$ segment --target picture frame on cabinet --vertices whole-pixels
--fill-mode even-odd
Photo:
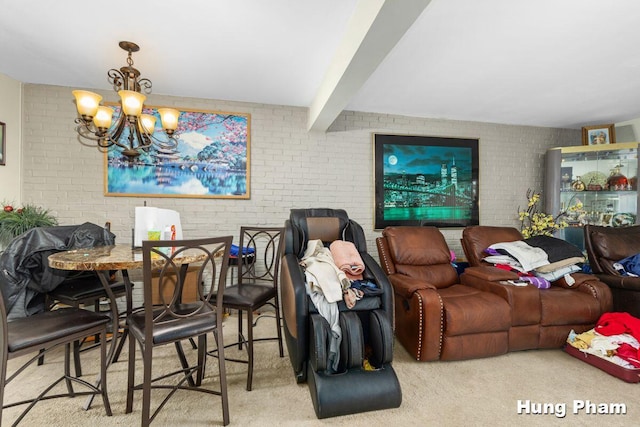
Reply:
[[[582,127],[582,145],[592,145],[615,144],[615,128],[614,124],[606,124],[604,125],[600,125],[588,126]]]
[[[0,122],[0,166],[2,166],[6,165],[6,131],[6,126],[4,122]]]

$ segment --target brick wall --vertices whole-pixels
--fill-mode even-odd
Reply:
[[[290,208],[325,207],[346,209],[350,216],[362,225],[367,235],[369,250],[377,257],[374,239],[381,234],[373,229],[373,132],[436,136],[480,138],[480,222],[485,225],[516,225],[516,209],[524,204],[527,188],[543,189],[544,153],[549,147],[580,144],[580,130],[575,130],[514,126],[363,113],[347,111],[340,115],[327,133],[307,132],[307,112],[306,108],[151,95],[147,100],[148,105],[247,113],[251,114],[251,196],[250,200],[110,197],[103,196],[104,167],[102,155],[96,149],[80,145],[74,130],[75,107],[70,88],[53,86],[25,84],[24,88],[23,157],[23,203],[38,203],[51,210],[64,225],[89,221],[100,224],[110,220],[119,243],[130,243],[134,209],[145,201],[148,205],[178,210],[181,214],[185,237],[196,237],[206,234],[232,234],[236,239],[240,225],[282,225],[288,216]],[[442,230],[450,246],[460,255],[460,230]],[[100,91],[106,101],[114,101],[118,98],[112,91]]]

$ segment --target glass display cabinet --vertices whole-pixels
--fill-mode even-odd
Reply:
[[[555,216],[562,213],[569,226],[558,233],[557,237],[563,238],[584,250],[583,225],[590,224],[603,226],[620,227],[636,224],[638,220],[637,210],[639,203],[638,197],[637,174],[639,165],[638,160],[638,142],[606,145],[559,147],[548,150],[546,156],[545,191],[544,190],[545,212]]]

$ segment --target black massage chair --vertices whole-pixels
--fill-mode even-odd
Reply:
[[[308,382],[315,411],[318,418],[325,418],[368,411],[400,407],[402,398],[400,385],[392,366],[394,337],[393,330],[393,293],[391,285],[381,268],[367,252],[363,227],[350,219],[344,210],[334,209],[291,209],[290,217],[285,224],[285,252],[283,256],[280,281],[282,312],[286,342],[291,363],[298,383]],[[343,300],[338,302],[340,326],[342,333],[338,369],[330,369],[329,348],[331,333],[328,321],[320,314],[307,294],[305,287],[305,272],[300,263],[309,241],[321,239],[327,248],[334,240],[353,241],[366,267],[362,278],[379,286],[375,296],[366,296],[359,301],[349,310]]]

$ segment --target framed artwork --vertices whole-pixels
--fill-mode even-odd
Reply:
[[[105,152],[105,167],[104,184],[105,196],[153,197],[211,198],[229,198],[246,199],[250,198],[250,114],[209,111],[199,111],[179,108],[180,114],[176,132],[178,141],[177,147],[167,149],[156,143],[134,161],[128,161],[116,145]],[[168,140],[160,126],[158,107],[147,106],[143,112],[157,116],[154,138]],[[120,108],[116,104],[114,115],[120,114]],[[124,139],[128,136],[125,130]]]
[[[6,127],[5,123],[1,122],[0,123],[0,165],[4,166],[5,165],[6,165],[6,131]]]
[[[608,125],[587,126],[582,128],[582,145],[594,145],[611,144],[615,143],[615,128],[614,124],[606,124]]]
[[[479,224],[478,195],[479,160],[478,153],[478,139],[471,139],[402,135],[374,134],[375,229],[382,229],[388,226],[399,225],[429,225],[439,227],[462,227]]]

